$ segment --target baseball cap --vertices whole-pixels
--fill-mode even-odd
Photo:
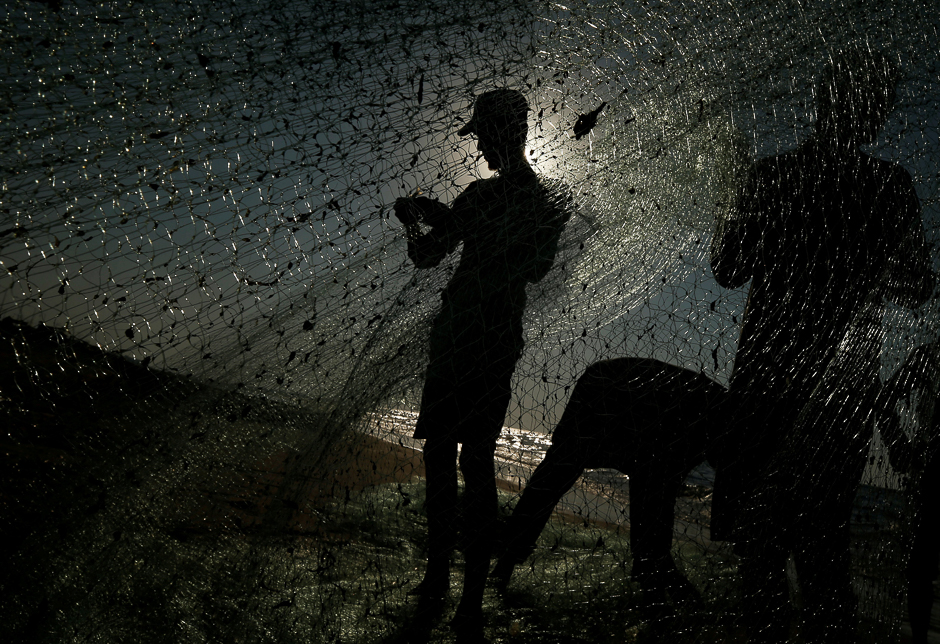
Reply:
[[[526,128],[529,105],[524,95],[520,91],[509,89],[498,89],[485,92],[476,99],[472,116],[469,122],[458,131],[459,136],[465,136],[472,133],[479,133],[481,129],[493,132],[499,132],[506,128]]]

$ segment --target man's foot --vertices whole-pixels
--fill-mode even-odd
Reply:
[[[450,570],[449,561],[433,559],[429,561],[425,573],[424,577],[417,587],[407,593],[412,596],[418,596],[431,598],[438,597],[442,600],[447,596],[449,589],[449,584]]]
[[[443,573],[429,568],[422,582],[407,594],[419,597],[415,618],[417,622],[428,623],[437,621],[444,612],[445,602],[449,588],[449,572],[445,569]]]
[[[425,595],[420,595],[414,615],[414,623],[420,625],[425,628],[429,628],[434,624],[439,623],[444,613],[445,605],[444,596],[438,595],[429,596]]]
[[[450,623],[450,628],[456,633],[456,637],[457,644],[489,644],[489,640],[484,637],[483,628],[484,623],[482,610],[465,611],[459,605],[457,611]]]
[[[507,587],[514,570],[514,565],[508,562],[508,560],[500,559],[489,575],[489,578],[492,582],[500,591],[504,591]]]

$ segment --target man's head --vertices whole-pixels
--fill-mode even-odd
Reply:
[[[471,120],[457,132],[462,136],[477,134],[480,149],[492,170],[503,167],[509,159],[519,156],[520,150],[524,150],[528,126],[527,122],[528,104],[523,94],[519,91],[508,89],[498,89],[485,92],[477,98]]]
[[[817,130],[843,144],[862,145],[873,142],[883,127],[894,106],[898,73],[896,65],[884,55],[864,48],[852,48],[833,57],[823,70],[816,87],[817,114]]]

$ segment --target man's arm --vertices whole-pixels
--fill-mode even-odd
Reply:
[[[932,294],[935,286],[935,276],[932,270],[932,260],[929,246],[924,239],[923,228],[919,201],[914,190],[910,176],[906,171],[897,168],[896,181],[890,185],[897,185],[896,204],[894,205],[901,230],[906,230],[898,246],[889,259],[884,282],[885,297],[892,302],[906,308],[916,308],[924,304]]]
[[[882,385],[874,406],[875,417],[892,466],[897,472],[909,474],[920,459],[924,457],[929,444],[934,444],[940,430],[940,416],[938,407],[934,406],[931,423],[926,436],[908,437],[901,425],[901,420],[896,412],[898,404],[916,390],[927,392],[933,390],[933,379],[936,373],[936,345],[920,345],[910,353],[904,363],[890,379]],[[921,399],[921,403],[933,401]]]
[[[570,218],[573,207],[573,200],[566,188],[563,194],[551,195],[552,202],[547,216],[544,221],[539,222],[534,238],[535,249],[532,258],[527,267],[526,281],[533,283],[540,281],[550,271],[557,253],[559,239],[565,225]]]
[[[738,198],[735,207],[728,218],[717,222],[711,245],[711,267],[716,279],[721,286],[728,288],[741,287],[753,277],[761,232],[758,226],[758,175],[756,167],[752,167],[745,186]]]
[[[446,255],[453,251],[459,242],[459,238],[453,233],[453,227],[449,225],[451,209],[439,202],[425,197],[397,199],[395,206],[395,215],[405,226],[408,243],[408,256],[418,269],[431,268],[438,265]],[[422,233],[422,226],[431,229]]]

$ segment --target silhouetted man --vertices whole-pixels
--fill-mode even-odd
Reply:
[[[909,174],[898,165],[874,159],[858,148],[875,140],[894,104],[895,71],[885,57],[854,51],[830,62],[816,86],[817,116],[815,133],[796,150],[755,163],[732,219],[719,224],[712,243],[712,268],[719,283],[727,288],[751,284],[729,392],[742,402],[738,415],[709,458],[717,468],[712,531],[713,538],[733,540],[742,559],[743,609],[753,642],[781,642],[787,640],[787,557],[792,550],[808,617],[804,635],[807,641],[852,641],[857,603],[851,590],[848,565],[848,519],[867,451],[867,439],[844,418],[827,425],[810,413],[800,414],[811,400],[822,410],[827,397],[811,395],[823,382],[837,353],[842,360],[854,349],[839,346],[873,300],[885,297],[910,307],[921,305],[932,289],[918,201]],[[877,352],[866,346],[855,357],[854,376],[868,392],[877,385]],[[798,478],[810,462],[820,465],[810,489]],[[857,405],[873,404],[867,393]],[[825,513],[814,510],[816,502],[827,506]]]
[[[442,295],[442,307],[433,324],[430,341],[430,360],[414,437],[426,440],[423,452],[426,471],[429,556],[425,577],[418,589],[424,606],[439,604],[448,592],[450,556],[456,542],[457,512],[457,444],[462,444],[459,461],[465,484],[462,523],[466,566],[464,589],[454,622],[459,638],[469,640],[482,638],[482,597],[489,564],[491,534],[496,511],[494,451],[511,395],[511,376],[523,349],[522,317],[526,302],[526,283],[541,281],[552,266],[560,234],[569,214],[566,191],[541,182],[525,158],[528,104],[521,92],[501,88],[479,95],[470,122],[458,131],[460,135],[477,134],[479,150],[497,176],[470,184],[450,207],[426,198],[400,199],[396,204],[396,215],[407,227],[409,256],[418,268],[434,267],[462,242],[460,263]]]
[[[940,532],[940,513],[936,512],[940,495],[940,372],[940,341],[930,345],[923,345],[914,350],[895,374],[884,386],[878,407],[880,417],[878,426],[889,455],[890,463],[895,470],[906,475],[906,487],[910,497],[912,516],[910,538],[906,570],[908,611],[912,634],[911,644],[927,644],[933,600],[933,582],[940,574],[940,542],[937,537]],[[896,409],[899,402],[915,392],[919,394],[917,412],[921,423],[931,417],[931,422],[923,424],[918,434],[909,437],[902,427]]]

